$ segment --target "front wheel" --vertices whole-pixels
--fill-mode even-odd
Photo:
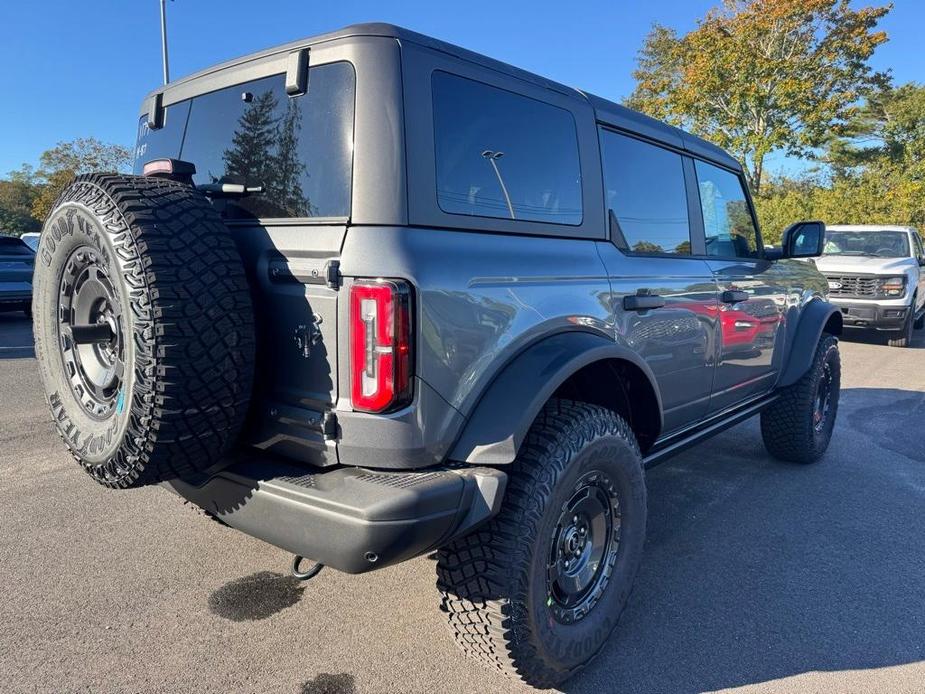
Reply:
[[[619,415],[602,407],[565,400],[553,400],[541,411],[509,473],[509,484],[501,511],[487,526],[439,551],[437,570],[443,608],[458,645],[471,657],[537,687],[559,685],[600,651],[625,608],[640,561],[646,526],[646,494],[641,455],[631,428]]]
[[[895,333],[891,334],[888,340],[888,345],[894,347],[910,347],[913,337],[913,329],[914,319],[913,315],[914,309],[914,305],[909,310],[905,321],[902,328]]]
[[[761,413],[761,432],[766,449],[775,457],[784,461],[807,464],[817,461],[825,452],[831,439],[837,413],[840,391],[840,358],[837,339],[830,335],[823,335],[817,346],[812,364],[807,372],[795,383],[782,389],[777,400]]]

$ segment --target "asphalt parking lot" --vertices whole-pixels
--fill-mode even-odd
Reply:
[[[95,485],[66,454],[46,415],[31,346],[31,324],[20,315],[0,314],[0,631],[0,690],[5,691],[489,692],[520,691],[524,688],[460,658],[437,609],[433,561],[426,557],[357,578],[328,570],[304,585],[287,576],[289,556],[279,550],[208,521],[159,488],[113,493]],[[650,518],[647,550],[630,606],[601,657],[563,688],[568,692],[686,692],[734,689],[750,692],[921,692],[925,683],[925,334],[920,331],[912,349],[891,349],[867,335],[843,341],[842,402],[832,446],[822,463],[804,468],[775,463],[763,451],[756,422],[747,422],[651,471],[648,477]]]

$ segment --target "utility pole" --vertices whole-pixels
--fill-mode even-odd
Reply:
[[[169,81],[169,72],[168,51],[167,40],[166,17],[166,0],[160,0],[161,37],[162,41],[163,80],[164,84],[167,85]]]
[[[484,150],[481,155],[489,162],[495,173],[503,193],[511,219],[516,219],[511,200],[508,191],[496,162],[499,159],[504,156],[504,152],[499,151]]]

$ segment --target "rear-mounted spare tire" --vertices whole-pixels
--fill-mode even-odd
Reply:
[[[164,179],[93,174],[77,177],[61,195],[44,226],[35,269],[33,301],[35,349],[47,402],[58,430],[74,457],[97,482],[112,488],[137,487],[176,478],[191,480],[220,461],[238,438],[250,401],[254,368],[254,316],[244,268],[230,233],[205,197],[190,186]]]

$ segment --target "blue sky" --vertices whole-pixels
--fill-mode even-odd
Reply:
[[[309,2],[302,0],[173,0],[168,2],[172,78],[177,78],[229,58],[361,21],[391,21],[618,101],[632,91],[635,54],[654,21],[686,31],[718,0],[687,0],[531,1],[469,0],[462,4],[417,0],[390,3],[361,1]],[[0,57],[0,175],[25,163],[36,164],[39,154],[57,142],[87,135],[132,146],[139,103],[146,92],[161,83],[159,0],[0,0],[0,26],[4,27]],[[925,28],[925,1],[896,0],[894,10],[883,23],[892,40],[879,50],[872,63],[879,69],[891,68],[897,82],[925,80],[925,52],[922,48],[922,33]],[[770,169],[795,166],[775,156]]]

